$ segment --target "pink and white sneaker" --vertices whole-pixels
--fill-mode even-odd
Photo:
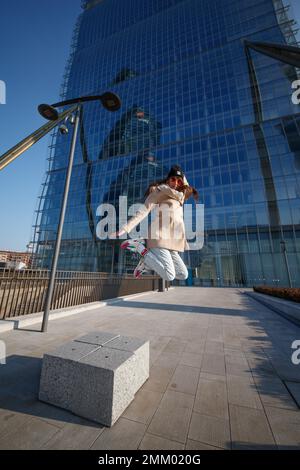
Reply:
[[[139,253],[141,256],[145,256],[148,252],[148,250],[144,245],[142,242],[137,239],[128,239],[130,240],[126,240],[120,245],[122,249],[127,249],[130,251]]]
[[[136,279],[140,279],[142,276],[147,270],[145,266],[144,258],[142,257],[139,262],[135,269],[133,274]]]

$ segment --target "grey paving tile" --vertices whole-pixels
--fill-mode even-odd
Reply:
[[[298,408],[300,408],[300,382],[294,382],[286,381],[285,384],[294,400],[297,404]]]
[[[201,372],[207,372],[211,374],[224,375],[225,375],[225,362],[224,355],[216,353],[204,353],[203,355],[203,359],[202,363]]]
[[[224,449],[216,447],[196,441],[189,439],[188,438],[185,448],[185,450],[224,450]]]
[[[168,353],[182,353],[185,349],[187,342],[179,341],[180,340],[171,339],[170,341],[165,347],[163,351],[163,352]]]
[[[139,447],[139,449],[144,450],[183,450],[184,448],[184,444],[164,438],[146,433]]]
[[[194,404],[194,411],[202,414],[216,417],[224,419],[228,419],[228,405],[227,388],[226,383],[221,381],[215,380],[209,380],[200,378],[198,385],[197,392]]]
[[[204,352],[209,354],[210,353],[215,353],[224,354],[224,347],[223,342],[219,341],[207,340],[205,344]]]
[[[238,406],[234,405],[230,405],[230,421],[232,441],[232,449],[277,449],[276,444],[273,437],[265,414],[263,410]]]
[[[298,365],[294,365],[291,363],[291,359],[290,357],[286,359],[283,359],[285,360],[275,358],[271,358],[272,365],[278,375],[282,380],[300,382],[300,369]]]
[[[230,435],[229,420],[226,420],[193,412],[192,416],[189,430],[188,434],[188,438],[192,440],[201,442],[215,447],[219,447],[225,449],[231,447],[231,440]]]
[[[85,450],[90,448],[99,436],[103,432],[105,428],[99,425],[93,423],[87,422],[83,424],[78,419],[79,423],[68,423],[61,429],[43,445],[43,449],[50,450]]]
[[[167,390],[163,397],[163,398],[159,406],[159,410],[171,410],[169,411],[175,410],[178,408],[187,408],[192,409],[193,407],[194,402],[194,398],[192,395],[176,391],[171,390]]]
[[[184,353],[202,354],[204,351],[205,344],[205,340],[199,340],[197,341],[191,341],[187,342]]]
[[[201,369],[203,355],[199,354],[184,352],[183,353],[181,356],[179,364],[197,368]]]
[[[135,396],[134,400],[124,412],[123,417],[146,424],[150,422],[160,403],[163,397],[163,393],[143,389],[138,392]]]
[[[15,431],[24,425],[27,421],[31,419],[30,415],[18,412],[15,412],[11,410],[7,409],[1,409],[0,412],[0,438],[10,433]]]
[[[196,394],[197,386],[199,378],[200,369],[183,365],[179,365],[176,369],[169,383],[168,388],[169,389],[177,391],[194,395]]]
[[[3,434],[0,438],[0,449],[5,450],[35,450],[39,449],[53,436],[60,430],[56,427],[44,421],[37,418],[32,418],[26,421],[23,425],[20,426],[8,433]]]
[[[238,364],[242,365],[246,367],[249,365],[245,355],[242,351],[237,352],[236,350],[231,350],[227,349],[224,351],[225,355],[225,363],[228,364],[228,363],[233,364]]]
[[[200,375],[200,379],[209,380],[213,380],[222,382],[226,384],[227,380],[225,375],[211,374],[213,373],[203,372],[201,370]]]
[[[150,370],[149,378],[143,386],[142,389],[146,390],[150,390],[156,392],[165,392],[170,381],[175,371],[175,367],[168,367],[157,365],[153,365]]]
[[[273,407],[284,408],[288,409],[297,410],[298,408],[296,403],[287,389],[282,380],[277,377],[260,377],[254,376],[254,380],[263,405],[268,405]]]
[[[248,365],[243,364],[235,362],[228,362],[227,360],[226,365],[226,374],[228,375],[235,376],[243,378],[243,377],[247,378],[247,377],[251,379],[252,377],[252,373]]]
[[[144,424],[129,420],[130,419],[120,418],[113,427],[105,429],[96,440],[93,444],[91,448],[93,450],[134,450],[138,448],[144,436],[146,430],[146,426]]]
[[[275,376],[276,378],[277,374],[276,371],[271,362],[268,358],[264,357],[256,357],[252,358],[248,358],[248,362],[253,375],[254,376]]]
[[[170,367],[174,367],[174,368],[179,364],[181,356],[181,353],[174,353],[162,352],[158,357],[154,363],[153,365],[155,366]]]
[[[273,407],[266,406],[265,409],[270,425],[272,431],[279,449],[300,449],[300,411],[296,411],[281,409]]]
[[[192,411],[192,408],[194,400],[192,396],[187,394],[171,391],[167,391],[162,401],[149,426],[147,432],[174,441],[185,443]]]
[[[241,377],[233,376],[227,376],[227,380],[228,400],[230,404],[242,406],[259,409],[262,409],[262,404],[259,395],[257,391],[253,380],[249,380]]]

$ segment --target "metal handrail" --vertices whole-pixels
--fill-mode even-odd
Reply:
[[[138,283],[132,274],[124,274],[100,272],[56,271],[53,296],[51,299],[51,309],[57,309],[75,306],[130,294],[162,289],[158,275],[145,275]],[[50,270],[40,269],[13,270],[8,268],[0,269],[0,320],[36,313],[43,311],[45,303],[49,281],[51,274]]]
[[[54,128],[62,121],[75,111],[78,105],[75,105],[70,108],[64,111],[58,115],[58,119],[54,121],[49,121],[45,124],[30,134],[13,147],[3,154],[0,158],[0,171],[31,147]]]

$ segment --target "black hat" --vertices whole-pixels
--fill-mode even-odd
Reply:
[[[183,178],[184,178],[184,173],[182,169],[177,165],[173,165],[170,170],[167,176],[167,178],[174,177],[172,176],[177,176]]]

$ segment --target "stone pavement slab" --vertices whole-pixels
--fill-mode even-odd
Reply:
[[[0,335],[0,339],[5,341],[7,349],[7,364],[0,367],[0,448],[53,449],[57,448],[100,449],[220,449],[300,449],[300,420],[299,399],[300,367],[291,363],[291,343],[300,338],[300,328],[245,294],[243,289],[227,288],[177,287],[167,292],[147,293],[127,300],[121,299],[113,304],[65,318],[50,321],[48,333],[42,334],[33,330],[14,330]],[[40,402],[37,398],[43,355],[70,341],[97,330],[110,332],[115,335],[150,339],[150,376],[119,420],[109,429],[87,420],[81,420],[70,413]]]

